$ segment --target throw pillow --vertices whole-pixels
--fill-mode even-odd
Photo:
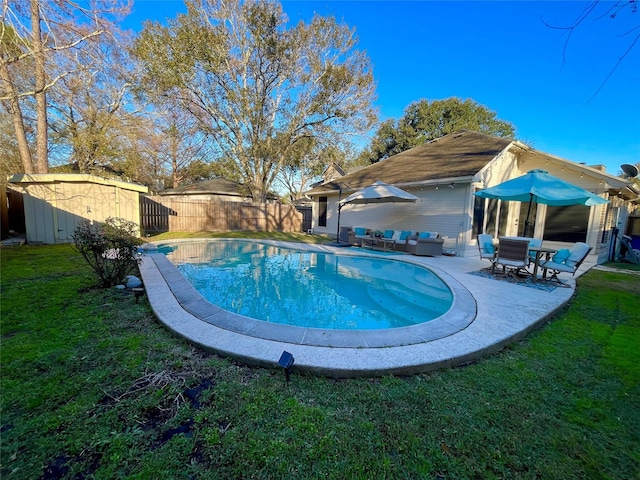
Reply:
[[[430,232],[422,232],[419,234],[419,238],[424,238],[422,239],[430,238]]]
[[[409,236],[413,233],[410,231],[402,231],[400,234],[400,238],[399,238],[402,242],[402,240],[406,240],[408,236]]]
[[[570,251],[567,249],[561,249],[555,254],[554,255],[552,259],[554,263],[562,264],[566,262],[570,255]]]
[[[490,254],[494,254],[495,252],[495,248],[492,242],[486,242],[484,245],[484,249],[486,253]]]
[[[383,238],[387,239],[391,239],[393,237],[394,231],[395,230],[385,230],[383,236]]]
[[[356,227],[355,230],[355,234],[358,235],[365,235],[366,233],[366,228],[358,227]]]

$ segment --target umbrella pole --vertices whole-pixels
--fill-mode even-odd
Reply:
[[[525,237],[527,237],[530,221],[530,215],[532,206],[533,198],[533,194],[530,194],[530,199],[528,207],[527,216],[525,221],[524,236]]]
[[[336,242],[339,243],[340,243],[340,239],[339,235],[340,229],[340,220],[342,205],[338,204],[338,208],[337,227],[337,231]]]
[[[340,204],[342,192],[342,184],[339,184],[339,193],[337,205],[337,213],[338,211],[337,224],[336,241],[339,245],[340,241],[340,237],[339,235],[340,229],[340,221],[341,211],[342,205]]]

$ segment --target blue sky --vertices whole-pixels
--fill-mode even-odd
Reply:
[[[611,19],[615,2],[600,2],[584,21],[575,28],[567,42],[568,30],[552,29],[543,22],[560,27],[573,25],[593,2],[575,1],[384,1],[368,0],[350,1],[330,0],[318,1],[297,0],[281,2],[292,23],[310,19],[314,13],[333,16],[354,28],[359,39],[358,48],[366,51],[373,64],[381,119],[399,118],[408,105],[421,99],[470,98],[496,112],[499,119],[513,122],[518,138],[545,152],[576,162],[606,165],[608,173],[618,174],[621,163],[640,163],[640,40],[620,63],[613,74],[606,79],[640,32],[640,10],[632,14],[628,6]],[[135,0],[133,11],[124,26],[138,31],[143,20],[163,21],[187,10],[181,0]]]

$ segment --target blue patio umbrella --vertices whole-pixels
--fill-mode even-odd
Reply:
[[[554,176],[543,170],[535,169],[524,175],[504,182],[495,186],[487,188],[475,193],[477,197],[497,199],[508,201],[517,201],[529,203],[525,225],[525,237],[530,221],[531,206],[534,202],[554,206],[582,205],[589,206],[609,203],[609,201],[584,189],[574,185]]]

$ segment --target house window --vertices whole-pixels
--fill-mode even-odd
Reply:
[[[476,196],[474,202],[474,209],[473,228],[472,230],[476,236],[485,232],[483,227],[484,221],[484,199]]]
[[[474,203],[474,223],[473,230],[475,234],[486,233],[495,236],[505,235],[506,230],[508,209],[505,203],[501,203],[498,199],[484,199],[476,196]]]
[[[586,242],[587,233],[589,221],[590,207],[579,205],[574,205],[570,206],[547,206],[543,240],[558,241],[575,243],[576,242]]]
[[[319,199],[318,222],[318,226],[323,227],[327,227],[327,197],[322,195]]]

